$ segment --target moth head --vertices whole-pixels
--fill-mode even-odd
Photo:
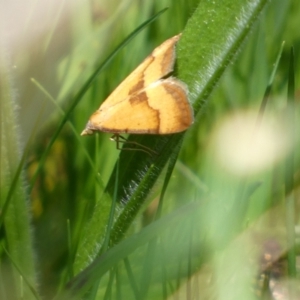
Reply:
[[[93,125],[89,120],[88,123],[86,125],[85,129],[81,132],[81,136],[88,135],[92,135],[96,130],[97,132],[97,128],[94,126]]]

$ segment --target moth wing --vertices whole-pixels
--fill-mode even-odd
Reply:
[[[167,79],[162,80],[160,84],[154,84],[153,89],[150,85],[149,91],[147,91],[148,98],[148,102],[149,106],[158,111],[159,117],[159,125],[158,134],[168,134],[180,132],[184,131],[190,127],[194,121],[194,117],[193,110],[188,100],[188,91],[187,87],[184,83],[177,79],[171,77]]]
[[[159,80],[149,85],[143,90],[133,95],[127,97],[126,101],[120,102],[113,106],[107,107],[97,111],[92,115],[86,129],[92,131],[97,130],[116,133],[155,134],[169,134],[184,131],[193,123],[193,112],[187,97],[187,87],[180,81],[172,77],[167,79]]]
[[[173,71],[175,56],[175,46],[181,35],[177,35],[162,43],[161,45],[154,49],[152,53],[127,77],[122,82],[110,95],[103,103],[99,108],[105,108],[109,106],[114,105],[120,101],[124,101],[131,95],[146,87],[150,84],[158,80]]]

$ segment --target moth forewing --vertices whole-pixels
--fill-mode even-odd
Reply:
[[[155,49],[112,93],[103,103],[100,107],[90,118],[86,126],[81,135],[86,135],[91,134],[95,131],[111,132],[118,135],[121,133],[144,134],[168,134],[180,132],[186,130],[193,122],[193,111],[188,100],[188,90],[185,84],[179,80],[173,77],[164,78],[173,71],[175,58],[175,46],[180,37],[180,34],[167,40]]]

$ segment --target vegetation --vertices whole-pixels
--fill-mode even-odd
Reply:
[[[299,85],[300,5],[297,1],[238,0],[210,1],[206,0],[120,1],[96,0],[77,4],[64,2],[22,3],[14,10],[2,4],[0,38],[0,105],[1,109],[0,184],[1,225],[0,264],[0,299],[275,299],[278,294],[285,299],[299,299],[300,295],[296,260],[299,253],[297,236],[299,220],[298,187],[299,183],[298,94]],[[79,136],[89,117],[122,80],[158,45],[181,31],[182,36],[177,46],[175,76],[188,85],[189,99],[195,114],[195,122],[185,133],[165,136],[145,135],[129,135],[128,140],[156,150],[154,156],[141,151],[119,151],[109,139],[109,133],[100,133],[90,137]]]

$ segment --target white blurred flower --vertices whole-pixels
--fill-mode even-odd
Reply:
[[[291,142],[285,122],[277,120],[265,115],[259,123],[257,121],[257,112],[248,111],[236,113],[224,119],[217,127],[214,131],[212,138],[213,149],[219,162],[229,171],[238,175],[246,175],[261,171],[269,167],[286,155],[291,146]]]

